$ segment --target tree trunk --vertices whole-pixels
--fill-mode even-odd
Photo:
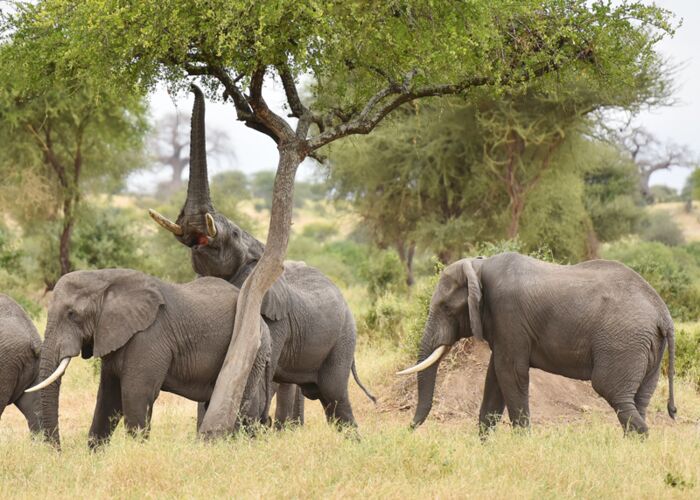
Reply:
[[[63,217],[63,225],[59,242],[60,277],[72,271],[72,267],[70,257],[72,231],[74,226],[73,201],[71,195],[64,200]]]
[[[259,262],[244,283],[237,302],[236,317],[232,339],[219,375],[206,413],[199,431],[204,438],[213,438],[228,434],[234,430],[239,408],[247,380],[261,342],[260,324],[261,320],[260,311],[263,297],[274,282],[282,273],[290,233],[293,202],[294,179],[298,166],[306,156],[299,143],[291,142],[282,142],[278,148],[280,156],[273,191],[273,200],[269,230],[265,250]]]
[[[404,241],[400,240],[396,242],[396,247],[397,253],[401,262],[405,267],[406,271],[406,283],[410,288],[415,282],[413,272],[413,261],[415,250],[415,242],[410,242],[407,246]]]
[[[523,212],[524,208],[524,201],[517,197],[511,199],[511,219],[507,234],[508,239],[514,239],[518,236],[519,230],[519,222]]]

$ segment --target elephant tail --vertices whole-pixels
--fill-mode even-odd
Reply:
[[[668,413],[671,418],[675,419],[677,411],[674,400],[674,387],[675,361],[675,336],[673,324],[671,321],[670,328],[666,329],[666,335],[668,343],[668,370],[669,392],[667,407]]]
[[[356,368],[355,360],[353,358],[352,367],[352,372],[354,380],[371,401],[375,404],[377,403],[377,398],[370,393],[367,388],[363,385],[358,376]]]

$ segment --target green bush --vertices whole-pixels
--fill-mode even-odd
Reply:
[[[78,224],[73,236],[73,264],[76,269],[133,268],[138,266],[141,260],[138,255],[139,241],[131,223],[122,210],[114,208],[102,208],[94,206],[86,206],[81,211]]]
[[[650,213],[640,224],[640,234],[641,238],[647,241],[654,241],[662,243],[669,246],[677,246],[681,245],[685,242],[683,234],[680,228],[671,215],[667,211],[659,210]]]
[[[394,251],[388,251],[376,251],[369,259],[364,274],[367,284],[368,293],[371,301],[373,302],[382,296],[388,293],[397,293],[405,290],[406,286],[406,275],[403,265]]]
[[[676,331],[675,340],[676,353],[675,362],[675,370],[677,375],[685,378],[693,382],[696,388],[700,391],[700,325],[694,325],[695,328],[683,327]]]
[[[338,234],[337,228],[332,224],[321,222],[314,222],[306,225],[302,231],[302,236],[316,240],[318,242],[325,242]]]
[[[666,303],[674,319],[683,321],[696,320],[700,315],[700,292],[694,282],[700,275],[700,269],[695,257],[680,247],[670,247],[658,242],[645,242],[629,240],[623,240],[609,246],[602,254],[606,258],[621,261],[641,275],[659,294]]]

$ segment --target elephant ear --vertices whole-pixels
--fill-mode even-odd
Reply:
[[[473,336],[478,340],[483,340],[483,334],[481,318],[481,302],[482,298],[481,281],[474,268],[472,259],[466,259],[463,265],[465,274],[467,278],[468,300],[467,298],[468,305],[470,324]]]
[[[275,281],[264,297],[261,308],[261,312],[264,317],[273,321],[277,321],[287,316],[289,304],[289,288],[283,273],[283,275]]]
[[[93,353],[95,357],[102,357],[124,346],[135,334],[148,328],[155,320],[160,306],[164,304],[164,299],[156,284],[155,280],[139,273],[134,272],[121,277],[110,284],[106,289],[102,304],[102,309],[98,319],[94,340]]]

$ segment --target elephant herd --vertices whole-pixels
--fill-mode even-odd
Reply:
[[[191,250],[191,261],[198,278],[189,284],[171,284],[134,270],[116,269],[71,272],[58,280],[49,307],[44,342],[20,306],[0,293],[0,416],[6,405],[15,404],[24,414],[32,431],[41,431],[52,444],[59,446],[59,397],[61,378],[74,356],[101,358],[100,382],[89,438],[91,448],[106,443],[122,417],[129,433],[148,433],[154,403],[162,389],[199,402],[198,426],[206,409],[231,339],[239,289],[261,257],[265,246],[214,208],[210,197],[205,152],[204,97],[194,85],[195,103],[192,117],[190,175],[186,202],[175,222],[151,210],[150,216]],[[662,356],[668,344],[669,416],[676,413],[673,394],[674,338],[673,322],[663,300],[638,274],[618,262],[596,260],[568,266],[546,263],[513,252],[487,258],[463,259],[444,268],[432,298],[417,365],[398,373],[418,373],[418,401],[412,426],[419,426],[430,413],[439,362],[458,339],[470,337],[487,342],[491,350],[479,420],[482,435],[499,422],[506,407],[513,426],[529,426],[528,377],[530,366],[575,379],[591,380],[594,389],[613,407],[624,430],[646,434],[646,410],[659,378]],[[304,399],[319,399],[329,422],[342,426],[357,426],[347,391],[350,374],[369,398],[376,401],[359,380],[354,361],[356,330],[353,316],[339,289],[321,272],[300,262],[286,262],[282,276],[275,282],[262,301],[261,343],[245,388],[238,418],[239,424],[268,423],[271,397],[277,393],[276,423],[304,423]]]

